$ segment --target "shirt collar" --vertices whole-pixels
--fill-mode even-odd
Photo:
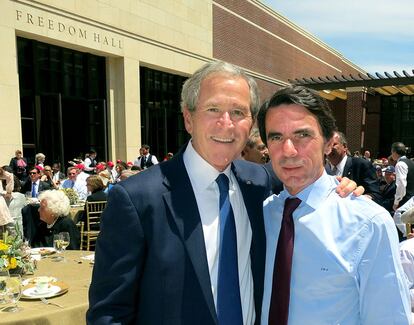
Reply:
[[[336,167],[338,171],[338,175],[342,175],[344,170],[345,165],[348,157],[346,154],[338,164],[337,166],[336,164]],[[332,170],[334,166],[334,165],[331,164]]]
[[[290,197],[295,197],[299,198],[303,202],[304,202],[313,209],[317,209],[325,200],[328,195],[333,191],[335,191],[337,184],[339,183],[336,178],[328,175],[324,169],[322,176],[313,183],[309,185],[295,196],[293,196],[288,192],[286,188],[280,193],[279,198],[284,201]]]
[[[189,141],[186,149],[183,155],[184,164],[191,180],[193,184],[197,187],[201,189],[205,189],[209,187],[216,179],[220,173],[220,172],[211,165],[198,154],[192,145],[192,141]],[[231,181],[231,169],[230,164],[222,173],[227,175]]]

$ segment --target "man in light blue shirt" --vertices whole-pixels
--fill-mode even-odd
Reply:
[[[262,139],[269,149],[273,169],[284,184],[284,191],[267,199],[264,204],[264,213],[267,242],[265,273],[265,285],[261,319],[263,324],[276,324],[269,321],[269,310],[274,320],[274,301],[280,301],[280,296],[287,291],[287,298],[283,301],[287,306],[287,320],[278,324],[302,325],[345,324],[410,324],[411,317],[409,293],[399,257],[398,238],[394,224],[387,211],[367,198],[350,196],[342,200],[335,191],[336,182],[325,173],[324,166],[324,156],[330,152],[333,132],[336,128],[334,119],[326,101],[309,89],[298,86],[283,88],[275,93],[270,100],[263,104],[258,117],[258,123]],[[283,271],[274,276],[275,260],[282,258],[276,254],[280,229],[286,234],[286,216],[282,217],[285,201],[289,196],[298,198],[302,201],[293,213],[293,249],[290,276],[290,286],[285,290],[274,290],[278,278]]]

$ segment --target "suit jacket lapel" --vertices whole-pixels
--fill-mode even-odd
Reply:
[[[200,216],[192,186],[184,165],[182,153],[175,156],[170,164],[163,164],[163,172],[166,177],[164,181],[165,186],[171,190],[163,195],[164,200],[169,208],[173,219],[182,238],[200,284],[201,289],[213,319],[217,322],[217,317],[211,288],[211,284],[203,232]]]

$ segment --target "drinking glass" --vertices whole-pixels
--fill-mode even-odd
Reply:
[[[4,309],[3,310],[3,311],[8,312],[17,312],[21,310],[22,308],[18,306],[18,302],[21,296],[22,292],[22,280],[20,275],[18,274],[13,274],[9,276],[9,277],[6,281],[6,289],[8,300],[9,303],[10,301],[13,305]]]
[[[10,277],[9,272],[5,267],[4,269],[0,269],[0,304],[4,304],[8,303],[7,290],[7,281],[9,277]]]
[[[62,239],[61,233],[53,235],[53,246],[54,248],[58,254],[53,260],[55,261],[59,261],[63,260],[63,258],[60,254],[63,252]]]
[[[70,242],[70,236],[68,232],[62,232],[60,233],[59,233],[61,237],[61,243],[63,254],[68,246],[69,246]],[[64,257],[63,258],[64,260]]]

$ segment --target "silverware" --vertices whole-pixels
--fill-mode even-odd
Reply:
[[[50,301],[43,297],[40,297],[40,299],[44,304],[49,305],[53,305],[61,308],[65,308],[63,306],[59,304],[54,302],[50,302]]]

